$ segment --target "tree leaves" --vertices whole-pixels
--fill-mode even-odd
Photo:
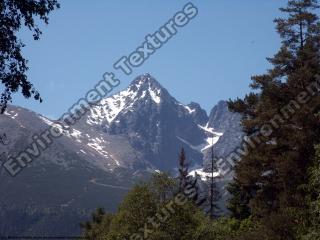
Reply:
[[[32,97],[36,100],[42,102],[42,99],[39,93],[28,79],[26,73],[28,71],[27,60],[22,56],[21,49],[25,46],[21,40],[17,36],[18,31],[24,26],[28,28],[33,34],[34,40],[39,40],[40,36],[43,33],[41,31],[35,22],[35,17],[38,17],[47,24],[49,20],[48,14],[55,9],[60,7],[59,3],[55,0],[3,0],[0,4],[0,76],[1,82],[4,86],[4,90],[1,94],[0,101],[0,112],[2,113],[6,110],[7,105],[12,99],[12,94],[20,90],[22,94],[26,99]]]

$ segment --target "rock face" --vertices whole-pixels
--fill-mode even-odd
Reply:
[[[205,110],[203,110],[199,104],[194,102],[192,102],[186,106],[193,117],[194,121],[198,124],[203,126],[206,125],[209,119],[207,114]]]
[[[223,133],[220,137],[218,141],[212,147],[212,149],[207,149],[204,153],[204,158],[203,169],[204,173],[210,172],[212,165],[212,151],[215,159],[226,161],[227,157],[233,152],[241,145],[244,135],[240,124],[241,120],[241,115],[237,113],[233,113],[228,110],[227,101],[221,101],[215,106],[214,106],[210,113],[208,124],[208,128],[212,128],[219,132]],[[233,179],[233,171],[226,174],[218,174],[215,180],[219,193],[219,198],[217,203],[216,203],[222,213],[226,214],[228,211],[226,207],[226,203],[230,197],[230,195],[226,188]],[[223,164],[217,168],[224,166]],[[224,169],[219,171],[224,172]]]
[[[127,89],[109,98],[102,100],[100,106],[94,107],[86,119],[87,126],[94,128],[99,132],[103,132],[111,136],[124,136],[129,144],[136,152],[138,157],[134,159],[130,158],[129,167],[140,169],[142,167],[146,167],[163,170],[171,170],[176,167],[176,159],[180,147],[184,146],[192,159],[199,165],[202,161],[202,154],[183,142],[197,146],[202,144],[205,134],[194,119],[193,111],[176,100],[153,78],[147,74],[136,78]],[[119,151],[124,151],[121,145]],[[199,106],[198,111],[203,111]],[[119,163],[122,164],[120,158]],[[128,166],[127,162],[124,166]]]
[[[241,114],[233,113],[228,110],[227,101],[221,101],[215,106],[214,106],[210,113],[208,124],[208,127],[214,129],[218,132],[222,132],[223,134],[219,139],[219,141],[213,146],[214,154],[215,158],[223,158],[229,155],[233,151],[240,145],[242,141],[243,135],[242,129],[240,124],[241,120]]]
[[[68,131],[64,131],[62,137],[55,139],[52,145],[24,168],[22,172],[13,178],[0,166],[0,189],[1,193],[0,202],[0,235],[38,235],[79,235],[78,223],[86,219],[91,211],[101,205],[108,211],[114,211],[123,197],[136,181],[146,178],[156,170],[176,172],[177,157],[181,147],[185,148],[188,159],[192,166],[205,167],[212,145],[216,156],[225,156],[239,144],[242,133],[239,125],[240,116],[228,111],[226,102],[222,101],[212,109],[210,116],[196,103],[185,105],[178,101],[148,73],[136,78],[126,89],[110,97],[104,99]],[[10,156],[14,157],[32,143],[32,135],[40,133],[55,122],[29,110],[11,105],[5,115],[0,116],[0,135],[5,132],[6,140],[0,147],[1,161],[6,161]]]

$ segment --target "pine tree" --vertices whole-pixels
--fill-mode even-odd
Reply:
[[[229,201],[227,206],[231,213],[232,213],[232,217],[241,220],[247,219],[251,214],[251,213],[250,209],[248,205],[249,201],[252,197],[247,195],[247,191],[242,191],[240,188],[240,183],[235,179],[232,183],[231,182],[227,188],[227,190],[232,194],[232,198]]]
[[[210,185],[209,203],[210,205],[209,212],[211,220],[212,219],[216,219],[214,218],[218,217],[219,209],[218,205],[216,203],[220,197],[219,195],[220,195],[219,191],[217,187],[216,182],[218,178],[218,176],[213,175],[218,172],[218,169],[216,164],[216,160],[214,156],[213,145],[212,143],[211,154],[211,167],[210,172],[211,170]]]
[[[249,154],[238,163],[235,170],[235,181],[231,188],[234,197],[231,201],[234,215],[241,218],[250,212],[256,217],[262,217],[278,211],[288,211],[305,208],[305,200],[306,192],[301,186],[307,182],[307,176],[306,172],[314,153],[313,145],[320,140],[320,127],[319,120],[315,113],[320,109],[319,87],[320,63],[319,57],[320,41],[320,23],[315,11],[318,7],[316,0],[290,0],[286,8],[279,9],[284,13],[288,14],[288,18],[276,19],[277,30],[282,40],[282,47],[274,57],[267,59],[274,65],[266,74],[252,77],[252,82],[251,86],[255,91],[249,94],[243,99],[229,102],[229,109],[243,114],[242,124],[245,132],[249,138],[259,139],[259,144],[254,148],[249,148]]]
[[[187,182],[188,172],[188,164],[187,162],[184,148],[182,148],[179,157],[179,191],[181,193],[183,193]]]
[[[317,15],[310,11],[320,8],[318,4],[317,5],[317,0],[289,0],[287,8],[279,8],[284,13],[288,13],[289,15],[288,19],[278,18],[274,20],[277,25],[277,30],[283,40],[282,42],[284,46],[294,51],[302,50],[307,42],[311,38],[319,38],[319,32],[318,19]]]

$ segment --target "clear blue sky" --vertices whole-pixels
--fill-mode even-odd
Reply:
[[[131,76],[127,76],[116,70],[115,75],[123,81],[116,91],[124,89],[136,76],[147,72],[154,76],[169,92],[181,102],[186,104],[192,101],[200,103],[202,107],[208,111],[220,100],[244,96],[249,90],[250,77],[255,74],[264,73],[269,66],[265,58],[271,56],[278,50],[280,43],[279,38],[275,31],[273,19],[280,15],[278,8],[287,4],[285,0],[196,0],[192,3],[197,6],[199,11],[198,16],[182,29],[165,45],[153,55],[140,67],[135,69]],[[25,57],[29,60],[30,69],[28,73],[29,78],[41,93],[45,101],[41,104],[33,100],[26,100],[18,95],[14,96],[13,104],[23,106],[52,118],[57,118],[99,81],[103,73],[107,71],[114,71],[112,64],[123,55],[128,55],[142,43],[146,35],[154,32],[167,21],[189,1],[137,0],[111,0],[107,1],[99,0],[69,0],[61,1],[61,9],[51,13],[49,26],[42,26],[43,35],[40,41],[33,41],[30,32],[24,31],[20,34],[27,46],[23,49]]]

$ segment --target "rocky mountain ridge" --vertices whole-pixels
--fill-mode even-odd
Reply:
[[[156,171],[168,171],[175,174],[177,166],[177,157],[181,147],[185,148],[187,156],[192,168],[201,168],[205,163],[212,146],[217,157],[224,156],[233,150],[241,141],[240,115],[229,112],[225,101],[221,101],[214,107],[209,116],[197,103],[183,104],[178,101],[148,73],[136,78],[126,89],[110,97],[104,99],[68,131],[64,132],[63,136],[55,140],[53,144],[23,170],[20,174],[13,178],[0,166],[0,192],[5,193],[0,196],[0,221],[5,220],[6,224],[0,224],[0,234],[20,233],[27,234],[47,233],[76,234],[80,231],[76,222],[86,218],[93,209],[99,206],[103,206],[109,211],[115,210],[122,198],[135,182],[140,181]],[[5,114],[0,117],[0,131],[5,132],[9,142],[0,145],[1,160],[5,161],[9,156],[15,156],[32,142],[32,136],[39,133],[50,126],[54,121],[24,108],[14,106],[10,106]],[[19,197],[20,192],[24,192],[24,198]],[[19,224],[14,224],[19,219]]]

